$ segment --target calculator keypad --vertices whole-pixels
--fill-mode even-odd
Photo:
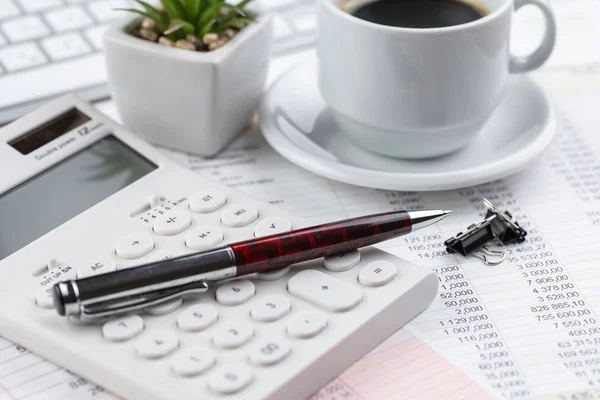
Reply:
[[[379,261],[375,261],[368,264],[360,270],[358,277],[359,282],[363,285],[373,287],[382,286],[392,281],[396,276],[397,272],[395,266],[390,262],[381,260]]]
[[[315,336],[321,332],[326,328],[328,322],[325,314],[318,312],[305,311],[295,315],[290,318],[287,324],[286,329],[288,335],[293,338],[307,339]]]
[[[154,249],[154,241],[151,235],[145,232],[134,234],[125,237],[119,241],[116,247],[116,255],[124,259],[136,259],[142,257]]]
[[[263,297],[254,303],[250,313],[254,320],[262,322],[272,322],[280,319],[291,311],[291,303],[288,297],[281,295],[269,295]]]
[[[129,340],[141,333],[144,329],[144,321],[139,315],[129,315],[128,316],[120,317],[105,323],[102,328],[102,334],[105,340],[116,342],[120,342]]]
[[[145,310],[148,314],[156,316],[166,315],[171,313],[175,311],[181,307],[183,303],[183,298],[180,297],[158,305],[146,308]]]
[[[226,349],[232,349],[240,347],[252,339],[254,335],[254,330],[252,324],[246,321],[240,320],[230,320],[232,321],[227,321],[215,330],[213,336],[212,340],[215,346]]]
[[[213,392],[223,394],[231,394],[239,391],[248,385],[253,379],[252,371],[246,366],[242,364],[236,364],[234,365],[230,365],[219,368],[211,377],[209,381],[209,387]]]
[[[217,210],[226,204],[226,196],[219,192],[209,191],[204,192],[199,192],[191,196],[189,200],[189,207],[191,211],[198,213],[209,213],[213,212]]]
[[[136,343],[136,351],[138,355],[144,358],[155,359],[164,357],[176,350],[179,346],[179,338],[175,333],[169,330],[157,330],[152,332],[149,332]]]
[[[229,227],[243,227],[248,225],[257,219],[259,215],[257,208],[253,204],[247,203],[237,203],[239,204],[234,204],[224,210],[221,216],[221,222],[225,225]]]
[[[201,331],[206,329],[213,325],[218,319],[218,312],[214,306],[203,304],[198,304],[190,306],[180,313],[177,319],[177,325],[182,331],[193,332]]]
[[[223,284],[216,291],[216,298],[219,303],[225,305],[232,306],[241,304],[247,301],[255,295],[256,291],[254,283],[248,280],[234,280],[234,281]]]
[[[198,251],[204,251],[212,249],[224,240],[224,234],[223,229],[215,225],[204,225],[192,230],[186,237],[185,243],[188,248]]]
[[[179,353],[172,362],[171,367],[174,374],[187,377],[199,375],[211,368],[216,363],[216,356],[211,350],[205,349],[187,349]]]
[[[271,338],[269,339],[263,339],[257,342],[250,348],[249,357],[250,362],[256,365],[265,366],[270,366],[278,363],[288,356],[291,350],[289,343],[282,339],[277,339]]]
[[[362,292],[356,287],[316,270],[304,270],[292,277],[288,282],[288,289],[290,293],[327,310],[335,312],[341,312],[350,310],[357,306],[362,300]]]
[[[323,258],[323,266],[328,270],[332,272],[342,272],[347,271],[351,269],[359,263],[361,259],[361,255],[359,250],[355,250],[350,252]]]
[[[155,221],[153,227],[154,232],[160,235],[169,236],[178,234],[182,232],[187,229],[191,225],[191,221],[190,217],[187,213],[175,211],[162,216]]]

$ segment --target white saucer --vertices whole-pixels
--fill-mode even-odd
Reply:
[[[273,84],[263,99],[260,110],[260,122],[263,134],[272,147],[284,157],[297,165],[314,173],[334,180],[365,187],[395,190],[428,191],[452,189],[476,185],[505,177],[514,173],[525,167],[544,151],[550,143],[557,129],[557,120],[554,109],[546,92],[533,80],[523,75],[512,75],[509,80],[506,96],[491,120],[471,145],[457,152],[438,158],[422,160],[406,160],[390,158],[372,153],[351,142],[336,123],[329,108],[320,95],[317,84],[317,62],[315,56],[291,69]]]

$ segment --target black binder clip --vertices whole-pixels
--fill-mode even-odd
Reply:
[[[488,200],[484,198],[483,202],[487,209],[486,217],[482,222],[475,224],[469,226],[467,232],[459,232],[456,236],[445,241],[446,249],[448,253],[458,253],[465,257],[472,255],[481,259],[488,265],[497,265],[503,262],[506,257],[506,252],[488,247],[488,244],[494,241],[499,242],[504,245],[524,242],[527,232],[515,221],[513,216],[507,211],[501,212]]]

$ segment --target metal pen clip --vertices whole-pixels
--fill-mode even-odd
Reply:
[[[84,300],[67,306],[71,309],[67,311],[67,315],[78,319],[84,322],[93,322],[102,321],[117,316],[133,312],[139,311],[143,309],[161,304],[188,294],[198,294],[205,293],[209,288],[207,281],[197,281],[195,282],[182,284],[178,286],[150,290],[127,294],[112,298]]]
[[[459,232],[456,236],[449,239],[444,242],[449,253],[457,253],[466,257],[471,255],[480,258],[488,265],[497,265],[503,262],[506,257],[506,252],[501,250],[489,248],[489,243],[496,242],[505,245],[516,243],[522,243],[525,239],[527,232],[515,221],[513,216],[508,211],[502,212],[498,210],[489,200],[483,198],[483,202],[487,209],[485,219],[481,222],[469,226],[465,232]]]

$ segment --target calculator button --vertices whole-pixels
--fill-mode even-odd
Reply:
[[[210,378],[208,385],[211,391],[221,394],[229,394],[237,392],[246,387],[251,382],[253,378],[251,370],[243,364],[236,365],[231,365],[219,368]]]
[[[167,236],[179,234],[190,226],[191,222],[190,218],[188,214],[182,212],[174,211],[162,216],[155,220],[153,227],[154,232],[158,234]]]
[[[178,354],[171,364],[171,368],[174,374],[181,376],[194,376],[203,373],[215,364],[216,358],[213,352],[207,349],[188,349]]]
[[[350,252],[327,257],[323,258],[323,266],[328,270],[332,272],[343,272],[351,269],[359,263],[361,259],[361,254],[358,249]]]
[[[36,297],[36,303],[39,307],[47,309],[53,309],[54,307],[52,293],[51,287],[47,289],[42,289],[37,292]]]
[[[255,302],[250,312],[253,319],[263,322],[272,322],[280,319],[288,313],[291,309],[291,302],[286,296],[280,295],[272,295],[270,296],[266,296]]]
[[[290,266],[282,268],[269,271],[257,273],[256,275],[260,280],[267,281],[272,281],[277,280],[288,274],[291,270],[291,266]]]
[[[98,259],[92,259],[85,262],[82,265],[77,271],[77,278],[80,279],[97,275],[114,271],[116,270],[116,263],[112,259],[108,258],[100,258]]]
[[[223,224],[229,227],[242,227],[246,226],[254,221],[258,218],[258,212],[257,208],[253,205],[249,203],[237,203],[239,204],[234,204],[224,210],[221,216],[221,220]]]
[[[240,347],[246,343],[252,338],[254,334],[252,325],[246,321],[238,320],[236,321],[232,321],[226,322],[218,328],[215,331],[212,339],[214,344],[218,347],[231,349]]]
[[[204,225],[193,230],[186,236],[186,246],[194,250],[203,251],[211,249],[224,240],[224,235],[223,230],[219,227],[211,225]]]
[[[137,315],[130,315],[118,318],[105,323],[102,328],[102,335],[106,340],[116,342],[126,341],[136,336],[142,332],[144,328],[144,323],[142,318]]]
[[[338,312],[347,311],[357,306],[362,301],[362,292],[356,287],[316,270],[304,270],[292,277],[288,282],[288,290],[293,294],[305,300],[330,311]]]
[[[179,339],[175,333],[167,330],[156,330],[158,331],[151,332],[147,334],[138,341],[136,345],[136,350],[139,356],[146,358],[161,358],[171,353],[179,347]]]
[[[224,284],[217,288],[216,293],[216,298],[219,303],[225,305],[232,306],[241,304],[247,301],[255,295],[256,291],[254,283],[248,280],[235,280]]]
[[[251,347],[249,354],[249,358],[250,362],[256,365],[267,366],[273,365],[281,361],[290,353],[291,349],[290,345],[285,341],[281,339],[262,339]]]
[[[184,255],[184,252],[178,249],[171,248],[167,248],[158,251],[151,257],[153,261],[162,261],[177,257]]]
[[[179,297],[179,298],[168,301],[164,303],[149,307],[143,310],[149,314],[156,316],[166,315],[171,313],[175,311],[181,307],[183,303],[183,298]]]
[[[177,325],[181,330],[190,332],[203,330],[214,324],[218,319],[218,312],[213,306],[204,304],[197,304],[189,307],[180,313],[177,319]]]
[[[272,217],[264,220],[257,225],[255,229],[255,237],[263,237],[267,236],[281,233],[288,232],[292,229],[291,221],[288,219],[280,217]]]
[[[154,242],[151,236],[147,233],[140,233],[131,235],[125,237],[119,241],[116,247],[116,254],[120,257],[126,259],[134,259],[142,257],[151,251],[154,247]]]
[[[358,277],[359,282],[363,285],[373,287],[382,286],[390,282],[396,277],[397,273],[395,265],[388,261],[375,261],[368,264],[360,270]]]
[[[225,195],[219,192],[211,191],[205,191],[203,192],[199,192],[191,196],[189,202],[189,207],[191,211],[198,213],[209,213],[213,212],[217,210],[226,204],[226,199]]]
[[[287,324],[286,329],[288,335],[294,338],[311,338],[323,331],[327,325],[327,319],[324,314],[316,312],[303,312],[290,318]]]

